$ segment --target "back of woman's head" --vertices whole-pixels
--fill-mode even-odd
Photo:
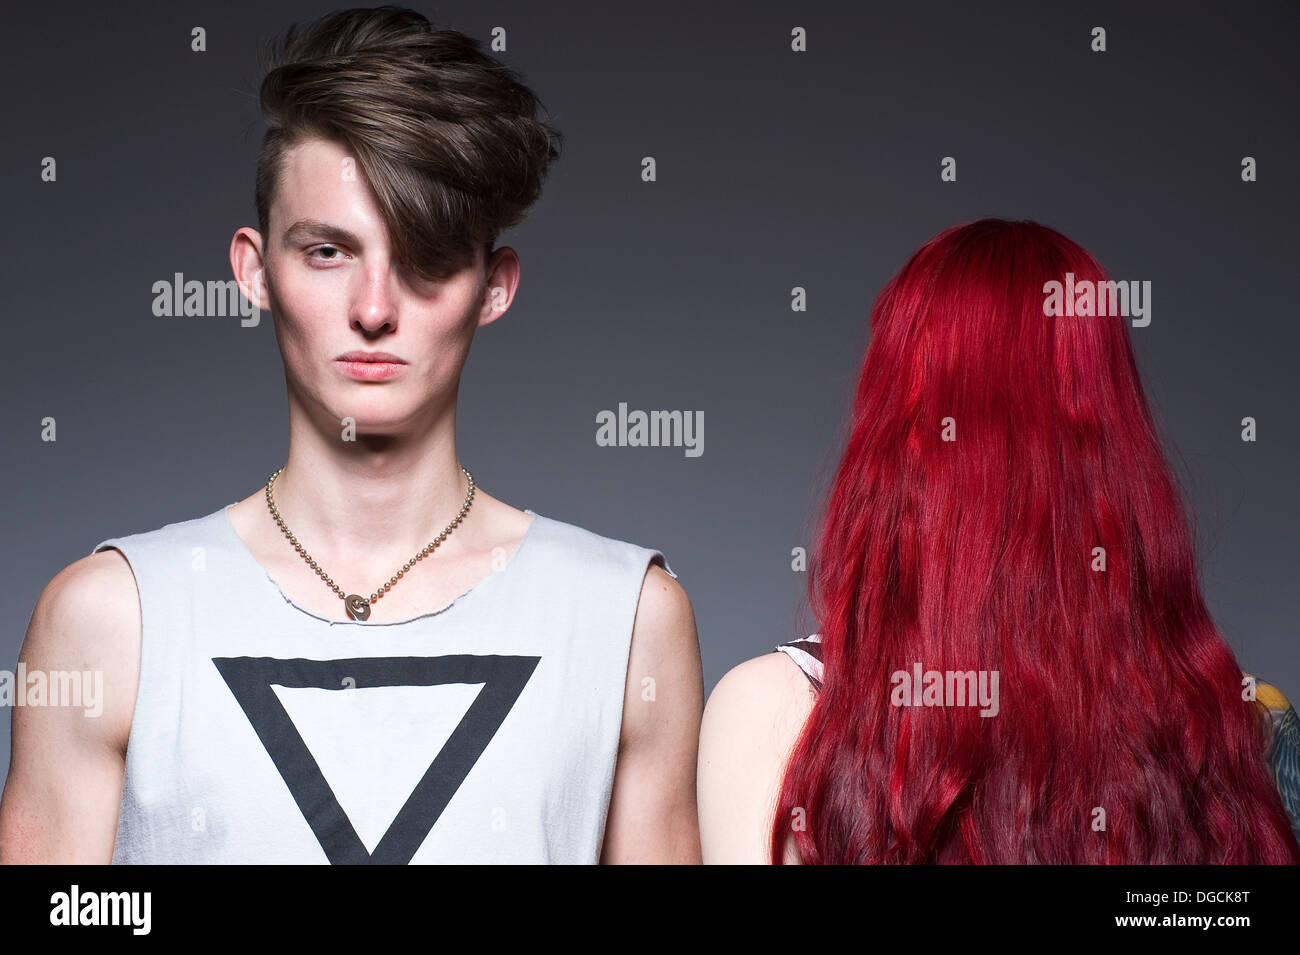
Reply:
[[[812,862],[1234,863],[1298,861],[1300,854],[1264,761],[1265,730],[1237,665],[1203,605],[1183,506],[1153,425],[1122,317],[1046,314],[1049,282],[1102,283],[1107,278],[1088,252],[1055,231],[1034,223],[986,220],[948,230],[925,245],[881,293],[871,313],[872,336],[857,389],[847,446],[835,477],[808,583],[826,657],[823,686],[784,780],[773,831],[774,858],[792,829],[803,859]]]

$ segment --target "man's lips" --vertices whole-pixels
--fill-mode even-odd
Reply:
[[[344,373],[354,379],[364,381],[382,381],[401,374],[406,363],[403,359],[386,352],[355,350],[340,355],[336,360]]]
[[[337,361],[348,362],[385,363],[398,364],[406,364],[405,360],[390,353],[378,351],[371,351],[355,350],[337,356]]]

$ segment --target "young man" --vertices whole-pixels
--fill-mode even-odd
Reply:
[[[289,407],[289,459],[263,489],[201,518],[106,542],[56,575],[37,602],[21,657],[28,669],[102,669],[107,700],[98,720],[71,708],[15,707],[11,767],[0,809],[0,853],[6,862],[684,862],[700,861],[693,774],[704,694],[691,604],[660,553],[507,505],[481,490],[456,457],[457,386],[473,334],[508,310],[521,277],[518,256],[492,242],[535,201],[559,134],[533,116],[539,104],[518,78],[458,33],[434,30],[420,14],[387,8],[338,13],[284,38],[262,87],[262,105],[269,127],[258,169],[259,229],[241,228],[231,243],[231,263],[245,296],[271,312],[285,367]]]

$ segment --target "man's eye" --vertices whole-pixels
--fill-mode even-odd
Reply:
[[[328,245],[313,249],[309,256],[315,256],[319,255],[322,260],[331,261],[341,259],[343,256],[342,252],[336,247]]]

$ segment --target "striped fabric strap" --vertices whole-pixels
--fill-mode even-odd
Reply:
[[[822,685],[823,667],[820,634],[814,633],[806,637],[782,644],[774,648],[773,652],[783,652],[795,662],[808,679],[815,690],[820,691]]]

